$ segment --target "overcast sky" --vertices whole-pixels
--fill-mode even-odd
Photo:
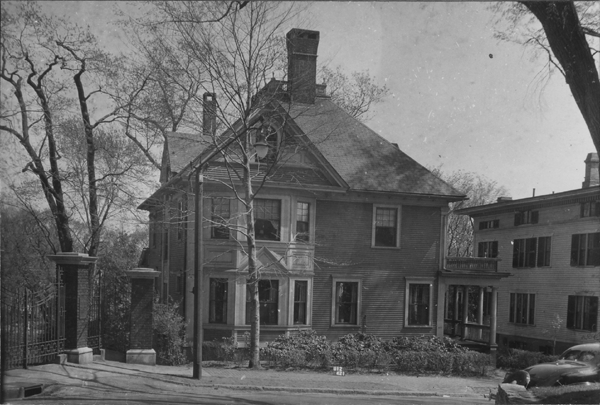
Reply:
[[[542,58],[532,59],[531,54],[519,45],[494,40],[489,3],[467,2],[432,3],[380,2],[367,3],[351,2],[316,2],[309,6],[306,27],[320,31],[319,64],[340,65],[348,72],[368,69],[378,83],[387,85],[391,94],[373,110],[373,117],[367,124],[418,162],[427,167],[440,167],[447,172],[460,170],[482,174],[506,187],[513,198],[530,197],[535,187],[537,195],[580,188],[584,177],[584,161],[587,154],[595,151],[589,132],[563,78],[558,72],[540,93],[536,77],[548,62]],[[70,14],[91,25],[101,37],[116,44],[119,32],[110,26],[111,12],[110,2],[85,2],[49,2],[45,5],[58,13]]]

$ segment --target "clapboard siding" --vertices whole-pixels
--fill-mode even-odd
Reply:
[[[313,302],[313,327],[320,334],[324,334],[333,340],[348,333],[361,330],[362,322],[366,319],[366,331],[387,339],[406,333],[433,333],[436,327],[405,331],[404,324],[405,277],[434,277],[439,266],[440,208],[432,207],[402,206],[400,249],[379,249],[371,247],[373,204],[335,201],[318,201],[316,220],[315,276]],[[332,279],[345,277],[362,281],[362,297],[361,316],[360,325],[353,327],[331,327],[332,295]],[[435,285],[431,293],[436,291]]]
[[[580,218],[580,205],[576,203],[568,204],[539,208],[539,224],[514,226],[514,213],[510,212],[497,215],[487,215],[476,218],[475,227],[475,242],[497,240],[499,247],[499,271],[511,273],[511,277],[504,279],[499,290],[497,331],[501,336],[500,343],[506,338],[529,343],[528,348],[534,350],[549,344],[552,339],[552,322],[558,314],[565,322],[556,335],[557,340],[565,344],[575,344],[600,340],[600,334],[566,329],[568,295],[600,296],[600,267],[572,267],[570,263],[571,239],[573,234],[600,232],[600,221],[598,217]],[[547,236],[552,238],[550,267],[512,268],[513,240]],[[518,325],[509,322],[509,296],[511,292],[536,294],[535,326]],[[478,222],[494,219],[500,219],[500,228],[478,231]]]

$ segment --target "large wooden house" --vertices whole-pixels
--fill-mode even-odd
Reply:
[[[327,96],[325,86],[316,83],[316,63],[319,32],[294,29],[287,34],[289,60],[287,81],[270,80],[256,98],[270,97],[253,114],[250,124],[262,122],[261,130],[271,147],[271,155],[252,164],[256,182],[265,180],[254,201],[257,256],[260,272],[261,339],[268,341],[281,334],[309,327],[333,340],[350,332],[365,331],[387,339],[403,334],[443,334],[445,289],[439,299],[438,276],[444,265],[445,227],[448,203],[466,198],[408,156],[399,148],[345,112]],[[161,271],[159,294],[181,302],[186,319],[193,325],[194,227],[194,194],[189,179],[195,163],[211,152],[210,132],[214,129],[214,95],[208,94],[205,99],[204,131],[197,135],[173,133],[168,136],[163,157],[162,186],[139,207],[150,212],[150,242],[143,264]],[[242,344],[242,335],[250,329],[247,307],[248,261],[245,248],[243,205],[226,185],[230,168],[218,154],[204,170],[201,258],[204,287],[200,295],[205,341],[233,336]],[[271,169],[267,169],[275,156],[278,163]],[[234,135],[225,132],[219,139]]]

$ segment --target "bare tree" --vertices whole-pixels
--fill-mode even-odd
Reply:
[[[323,82],[327,85],[327,89],[332,101],[343,109],[352,116],[362,121],[366,121],[371,118],[368,113],[373,105],[381,102],[385,96],[389,93],[389,89],[385,86],[377,86],[367,70],[363,71],[355,71],[350,74],[350,78],[342,69],[341,66],[337,66],[334,70],[327,67],[321,67],[320,72]]]
[[[43,13],[36,3],[2,3],[2,28],[0,74],[3,101],[0,116],[0,129],[3,135],[17,138],[30,160],[23,163],[23,172],[34,176],[42,191],[55,223],[60,252],[74,251],[73,216],[79,212],[83,223],[88,223],[86,241],[81,245],[90,256],[97,253],[100,241],[100,235],[118,194],[124,191],[120,177],[134,176],[135,161],[110,148],[124,148],[123,144],[116,144],[110,128],[122,107],[111,103],[106,89],[114,86],[125,61],[102,50],[91,32],[64,19],[49,17]]]
[[[517,3],[498,3],[493,7],[500,19],[497,23],[508,22],[508,26],[504,26],[495,34],[499,39],[516,41],[542,52],[548,60],[547,72],[540,72],[539,78],[546,78],[558,70],[563,76],[587,125],[596,149],[600,154],[600,80],[594,57],[600,51],[593,46],[593,41],[600,37],[600,6],[598,2],[585,2],[559,1],[555,2],[539,1],[525,1]]]
[[[432,172],[449,184],[466,195],[468,200],[450,203],[450,209],[448,218],[447,233],[448,246],[447,249],[447,256],[456,257],[470,257],[477,253],[473,249],[473,224],[472,220],[469,216],[456,214],[455,210],[488,204],[495,202],[498,197],[505,196],[508,192],[503,186],[499,186],[496,182],[488,179],[483,176],[470,172],[457,171],[447,174],[442,172],[440,168],[433,168]]]

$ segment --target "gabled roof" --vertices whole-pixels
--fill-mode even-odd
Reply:
[[[191,162],[203,152],[211,143],[211,139],[203,137],[202,134],[195,134],[172,132],[167,132],[162,165],[163,170],[167,167],[172,174],[179,173]]]
[[[256,267],[259,272],[263,272],[284,274],[289,273],[289,269],[287,267],[285,257],[276,253],[264,246],[256,252]],[[246,254],[242,259],[237,269],[238,272],[248,272],[248,257]]]
[[[327,98],[317,98],[314,104],[282,104],[299,130],[307,136],[315,147],[331,165],[352,190],[363,191],[388,192],[449,197],[453,200],[464,199],[464,195],[440,179],[388,141],[347,113]]]

